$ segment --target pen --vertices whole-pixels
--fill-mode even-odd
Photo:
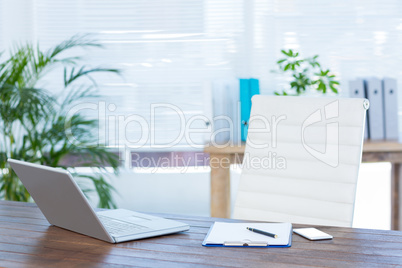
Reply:
[[[273,238],[277,238],[278,236],[275,234],[264,231],[258,229],[247,227],[246,226],[247,230],[257,233],[268,236]]]

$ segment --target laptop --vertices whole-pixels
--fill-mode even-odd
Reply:
[[[146,238],[190,230],[189,224],[135,212],[124,209],[118,209],[99,211],[95,212],[69,172],[62,169],[49,167],[30,163],[12,159],[7,160],[36,203],[50,224],[72,231],[112,243],[116,243]]]

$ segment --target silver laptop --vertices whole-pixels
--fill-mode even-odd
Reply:
[[[95,212],[90,205],[82,192],[68,171],[61,169],[48,167],[12,159],[7,160],[20,179],[50,224],[79,233],[112,243],[116,243],[173,233],[189,230],[189,225],[184,223],[122,209],[118,209]]]

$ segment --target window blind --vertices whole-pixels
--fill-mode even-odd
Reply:
[[[205,108],[208,101],[205,85],[217,79],[229,77],[254,77],[260,79],[261,94],[269,94],[287,87],[288,78],[272,73],[276,66],[275,62],[281,57],[280,49],[296,49],[304,56],[320,55],[319,60],[323,66],[331,69],[341,79],[341,96],[348,96],[348,81],[356,77],[379,76],[399,77],[402,71],[398,64],[402,57],[399,47],[402,37],[402,4],[396,0],[371,1],[365,0],[346,1],[290,0],[173,0],[136,1],[122,0],[111,1],[79,0],[18,0],[12,1],[0,0],[0,50],[6,49],[14,42],[29,40],[39,43],[45,49],[78,33],[91,33],[105,46],[103,50],[94,49],[81,52],[89,65],[115,67],[123,70],[123,78],[101,75],[96,77],[102,97],[98,101],[99,111],[88,111],[92,116],[99,117],[101,123],[99,133],[100,140],[113,147],[128,145],[146,150],[152,146],[169,150],[197,150],[204,142],[204,133],[193,133],[188,137],[182,136],[183,128],[207,130],[202,115],[209,113]],[[51,90],[57,91],[62,78],[56,75],[47,77],[47,84]],[[147,138],[143,138],[144,131],[143,122],[148,126]]]
[[[111,146],[129,145],[135,147],[141,145],[146,148],[152,145],[159,148],[168,146],[170,150],[194,149],[192,145],[204,145],[204,133],[194,133],[186,138],[183,134],[183,127],[194,129],[201,128],[205,130],[205,120],[200,119],[189,121],[192,117],[204,114],[204,87],[206,82],[224,76],[234,76],[236,59],[242,32],[242,1],[212,1],[187,0],[133,1],[83,1],[73,0],[63,1],[35,0],[32,6],[33,40],[38,41],[44,49],[78,33],[93,33],[106,49],[102,50],[93,49],[86,52],[85,57],[92,66],[110,66],[123,70],[123,78],[100,75],[96,77],[102,97],[99,104],[104,107],[99,116],[101,126],[99,138]],[[148,126],[149,133],[144,133],[144,121]],[[57,85],[55,81],[48,81],[48,85]],[[144,134],[149,135],[146,140],[142,139]]]
[[[340,96],[349,96],[348,81],[360,77],[378,76],[379,77],[390,76],[398,79],[401,75],[402,69],[397,66],[402,56],[402,52],[398,47],[402,40],[402,20],[400,15],[402,10],[402,2],[394,0],[375,1],[359,0],[353,1],[341,0],[337,1],[301,0],[273,0],[269,1],[255,0],[253,10],[254,17],[253,26],[254,31],[253,52],[252,75],[261,79],[262,93],[269,94],[276,90],[286,88],[287,84],[286,77],[279,76],[269,71],[276,68],[275,62],[281,58],[280,49],[293,49],[299,51],[302,56],[308,56],[319,55],[319,61],[324,67],[328,68],[340,78],[341,86]],[[398,82],[401,89],[402,78]]]

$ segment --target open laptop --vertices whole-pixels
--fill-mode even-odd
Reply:
[[[189,225],[184,223],[122,209],[118,209],[95,212],[82,192],[68,171],[61,169],[48,167],[12,159],[7,160],[20,179],[50,224],[79,233],[112,243],[116,243],[173,233],[189,230]]]

